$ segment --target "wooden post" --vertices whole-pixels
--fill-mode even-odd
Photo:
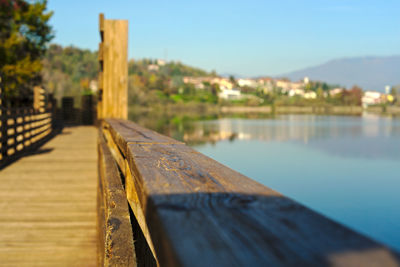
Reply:
[[[93,109],[94,105],[93,96],[91,95],[85,95],[81,97],[81,120],[82,124],[87,125],[93,125],[94,121],[93,120]]]
[[[63,97],[62,100],[62,118],[64,123],[72,123],[76,121],[74,110],[74,98],[72,97]]]
[[[35,110],[42,112],[44,112],[45,102],[44,89],[38,86],[35,86],[34,89],[34,94],[33,105]]]
[[[104,19],[104,15],[100,13],[99,22],[100,33],[102,41],[99,46],[99,60],[100,64],[99,83],[98,116],[99,119],[108,118],[118,118],[127,119],[128,111],[127,113],[128,107],[127,91],[128,86],[127,82],[128,72],[128,20],[108,20]]]
[[[1,151],[0,149],[1,155],[1,160],[3,161],[6,159],[7,155],[7,120],[5,102],[5,97],[1,82],[1,76],[0,79],[0,118],[1,126],[0,130],[1,134]]]

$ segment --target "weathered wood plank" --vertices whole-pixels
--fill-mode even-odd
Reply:
[[[1,186],[0,195],[1,210],[0,217],[0,265],[5,266],[97,266],[97,258],[96,213],[97,157],[96,148],[97,132],[94,127],[75,127],[63,129],[63,134],[57,136],[38,150],[1,170],[0,175]]]
[[[100,15],[100,31],[103,43],[99,46],[103,47],[101,48],[102,58],[101,63],[103,72],[101,77],[102,93],[102,97],[98,104],[99,106],[99,118],[127,118],[128,98],[127,94],[128,84],[128,30],[128,22],[125,20],[112,20],[104,19],[104,16]]]
[[[123,155],[127,155],[127,145],[131,143],[149,143],[172,144],[184,144],[171,138],[145,128],[138,125],[132,122],[120,119],[106,119],[103,124],[103,128],[107,129],[110,133],[116,144],[117,144]]]
[[[98,216],[99,234],[99,266],[136,266],[136,258],[134,249],[132,229],[126,196],[117,166],[106,144],[104,139],[100,136],[98,145],[99,157],[99,191],[98,204],[99,212]]]
[[[136,218],[144,233],[148,230],[158,260],[161,266],[352,266],[400,266],[400,257],[398,253],[333,221],[270,189],[177,142],[165,142],[167,138],[129,122],[111,119],[104,122],[127,162],[131,174],[126,176],[125,186],[129,203],[133,210],[140,210],[143,215]]]

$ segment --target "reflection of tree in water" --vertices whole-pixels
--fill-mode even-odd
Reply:
[[[224,140],[228,140],[232,142],[239,137],[238,132],[224,133],[221,136],[221,130],[217,127],[211,127],[205,126],[198,122],[205,121],[217,121],[222,118],[245,119],[251,119],[270,118],[274,116],[267,114],[259,114],[255,113],[247,114],[222,114],[215,111],[213,112],[195,109],[179,111],[174,111],[158,109],[147,110],[131,110],[129,114],[129,119],[147,128],[151,129],[180,141],[182,141],[190,145],[196,145],[196,146],[208,143],[214,144],[219,141]]]
[[[217,113],[185,112],[144,111],[144,112],[130,114],[130,119],[144,126],[193,146],[199,146],[205,144],[212,144],[224,140],[231,142],[238,140],[256,140],[266,142],[293,142],[307,145],[316,149],[335,154],[369,157],[381,157],[397,155],[396,159],[400,155],[397,150],[398,143],[394,143],[398,139],[389,139],[385,137],[400,137],[400,123],[397,119],[384,118],[329,116],[301,115],[289,115],[273,117],[269,116],[259,116],[252,114],[250,118],[244,114],[238,115],[233,114],[223,115]]]
[[[199,140],[196,138],[190,138],[195,135],[196,137],[198,128],[194,125],[196,121],[202,121],[218,119],[218,114],[214,113],[199,113],[195,111],[171,112],[163,110],[144,110],[140,111],[129,112],[129,119],[147,128],[151,129],[180,141],[186,142],[191,145],[206,143],[208,141],[208,137],[212,136],[219,130],[213,130],[209,129],[202,132],[202,136],[204,140]]]

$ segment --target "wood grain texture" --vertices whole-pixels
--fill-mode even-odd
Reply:
[[[148,143],[155,144],[153,143],[164,144],[184,144],[171,138],[145,128],[138,125],[132,122],[126,123],[128,121],[121,119],[112,119],[112,127],[107,123],[103,123],[103,127],[108,130],[111,134],[115,142],[121,150],[123,155],[127,155],[128,144],[135,143]]]
[[[134,249],[132,228],[125,191],[121,182],[121,178],[115,161],[102,136],[99,139],[98,151],[99,153],[99,180],[98,205],[99,209],[98,218],[99,242],[99,266],[136,266],[136,258]]]
[[[0,193],[0,266],[97,266],[96,207],[97,165],[97,132],[95,127],[75,127],[73,128],[65,128],[62,133],[43,146],[33,154],[24,157],[0,171],[1,188]]]
[[[128,78],[128,22],[125,20],[112,20],[104,19],[102,20],[100,15],[100,29],[102,28],[101,23],[103,23],[103,29],[101,32],[102,37],[101,52],[102,54],[100,63],[103,70],[100,83],[103,89],[101,101],[97,104],[101,106],[98,109],[100,113],[98,118],[127,118],[127,112],[128,96],[127,98]]]
[[[131,174],[126,176],[125,186],[129,203],[133,210],[138,209],[142,210],[143,218],[137,217],[140,226],[146,225],[160,266],[400,266],[400,257],[398,253],[331,220],[274,191],[238,173],[178,142],[172,142],[167,138],[127,121],[107,119],[103,126],[109,130],[123,157],[127,161]]]

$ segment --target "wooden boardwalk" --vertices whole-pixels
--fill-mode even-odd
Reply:
[[[73,127],[64,129],[62,133],[43,146],[36,153],[23,158],[0,171],[0,266],[96,266],[97,260],[96,209],[97,163],[97,131],[95,127]]]

